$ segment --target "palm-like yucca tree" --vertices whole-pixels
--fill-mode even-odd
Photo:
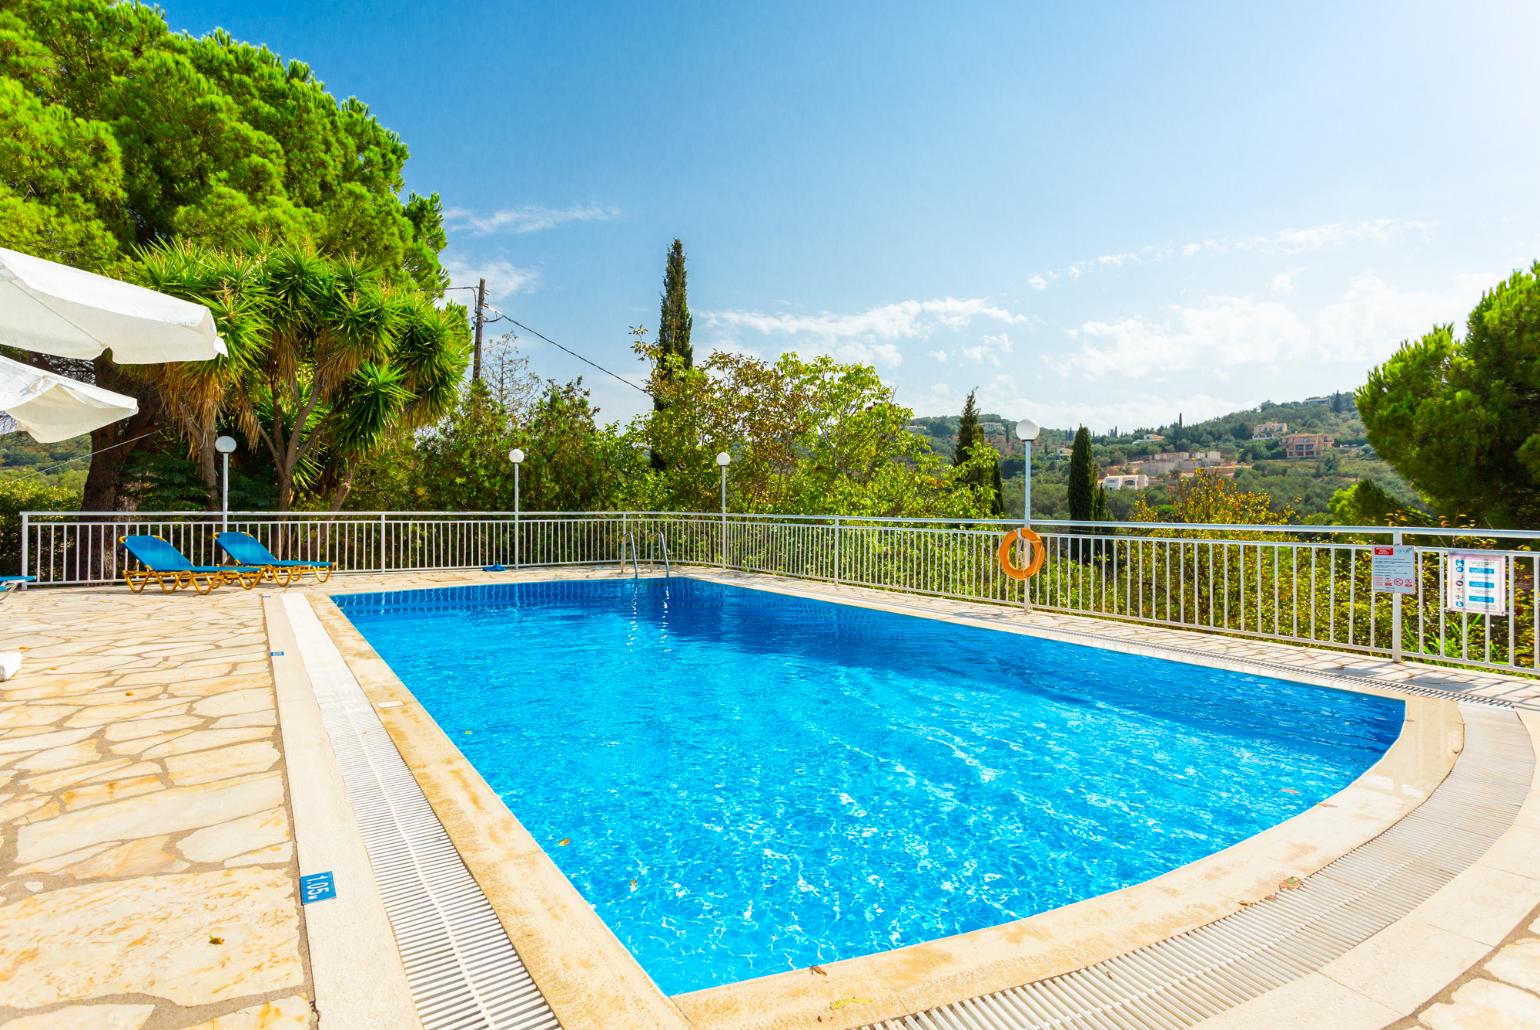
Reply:
[[[419,427],[448,412],[468,358],[468,329],[454,313],[440,310],[418,293],[391,290],[375,273],[350,260],[329,259],[301,249],[282,246],[248,256],[220,254],[172,244],[141,255],[138,279],[155,289],[204,303],[212,310],[230,353],[214,361],[157,367],[153,373],[176,424],[195,452],[206,457],[207,482],[213,483],[213,438],[219,415],[232,420],[251,444],[265,449],[276,468],[278,511],[289,511],[298,493],[327,497],[335,509],[345,497],[358,461],[395,429]]]

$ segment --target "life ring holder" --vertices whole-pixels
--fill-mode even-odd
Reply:
[[[1047,553],[1042,539],[1035,531],[1027,527],[1020,527],[1006,534],[998,548],[997,556],[1001,568],[1008,577],[1017,581],[1025,581],[1038,574]],[[1018,540],[1026,542],[1030,547],[1031,559],[1025,567],[1015,566],[1011,555],[1012,547]]]

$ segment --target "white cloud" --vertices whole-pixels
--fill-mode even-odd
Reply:
[[[825,312],[813,314],[771,313],[749,310],[710,311],[701,313],[706,325],[719,330],[752,332],[760,335],[797,338],[785,344],[791,349],[833,354],[842,360],[863,362],[891,368],[902,363],[902,352],[896,341],[927,338],[940,329],[961,331],[980,319],[1008,325],[1026,323],[1029,319],[982,299],[949,297],[925,300],[907,300],[849,314]]]
[[[1274,295],[1285,296],[1295,292],[1295,279],[1297,275],[1297,271],[1285,271],[1274,274],[1270,281],[1270,290]]]
[[[463,208],[449,208],[444,211],[444,225],[451,231],[462,230],[478,235],[501,232],[525,234],[543,231],[565,223],[605,221],[620,217],[620,211],[616,208],[591,203],[558,208],[536,205],[507,208],[484,214]]]
[[[1289,309],[1277,302],[1259,302],[1240,297],[1214,296],[1194,306],[1171,305],[1166,318],[1158,321],[1137,317],[1086,321],[1079,327],[1084,341],[1078,352],[1064,358],[1048,360],[1060,373],[1079,371],[1094,379],[1110,375],[1141,377],[1221,366],[1272,363],[1288,350],[1302,347],[1309,339],[1309,331]]]
[[[1455,276],[1448,287],[1440,290],[1397,290],[1372,272],[1355,276],[1341,299],[1323,308],[1318,316],[1319,349],[1323,357],[1335,361],[1354,361],[1365,364],[1377,363],[1390,356],[1402,341],[1423,335],[1436,324],[1454,323],[1460,333],[1464,319],[1480,298],[1483,291],[1502,277],[1490,273],[1468,273]]]
[[[1147,244],[1135,250],[1107,254],[1030,276],[1027,281],[1034,289],[1040,289],[1063,276],[1075,281],[1086,270],[1097,267],[1118,269],[1124,266],[1164,261],[1174,257],[1191,257],[1204,253],[1228,253],[1234,251],[1276,255],[1294,255],[1330,247],[1358,244],[1384,244],[1408,234],[1418,233],[1427,234],[1437,223],[1415,219],[1389,219],[1384,218],[1347,222],[1335,222],[1304,228],[1285,228],[1275,233],[1241,238],[1212,237],[1180,244]]]
[[[1056,400],[1037,395],[1029,395],[1001,383],[986,383],[979,387],[978,400],[981,409],[999,412],[1009,417],[1028,416],[1046,426],[1072,428],[1083,424],[1100,433],[1116,426],[1124,430],[1145,426],[1157,426],[1174,422],[1179,414],[1189,424],[1209,418],[1253,407],[1263,399],[1263,395],[1217,397],[1204,391],[1162,396],[1143,395],[1117,398],[1091,396],[1086,399]],[[937,406],[924,409],[928,412],[948,410]]]
[[[455,286],[474,286],[480,278],[486,278],[488,286],[488,297],[494,300],[507,298],[516,294],[532,292],[539,280],[538,270],[514,265],[505,259],[496,259],[488,261],[471,261],[451,255],[443,258],[441,264]],[[456,292],[450,298],[464,303],[469,295]]]
[[[939,349],[928,352],[929,356],[938,363],[946,363],[949,359],[949,355],[947,351],[943,349]]]
[[[1010,354],[1013,348],[1012,341],[1007,333],[983,335],[979,343],[963,347],[960,352],[965,359],[978,363],[986,363],[999,367],[1002,363],[1002,356]]]
[[[1247,297],[1211,296],[1194,305],[1171,305],[1159,319],[1137,316],[1087,321],[1078,326],[1079,351],[1047,361],[1060,374],[1080,373],[1090,378],[1126,377],[1159,379],[1171,373],[1199,373],[1224,381],[1237,370],[1308,362],[1320,365],[1348,365],[1359,369],[1386,359],[1404,339],[1424,333],[1435,323],[1459,321],[1496,277],[1486,273],[1457,275],[1443,290],[1397,290],[1370,272],[1354,277],[1340,298],[1322,307],[1313,317],[1303,316],[1280,300],[1259,300]],[[1292,291],[1292,277],[1281,291],[1277,276],[1272,283],[1275,294]]]

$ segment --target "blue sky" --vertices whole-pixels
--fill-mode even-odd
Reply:
[[[1540,4],[1163,4],[474,4],[163,1],[172,26],[201,34],[216,26],[310,64],[336,95],[358,95],[409,144],[408,187],[441,194],[451,214],[446,264],[459,284],[487,275],[500,310],[608,366],[639,377],[626,329],[655,323],[665,249],[676,235],[687,246],[697,359],[716,346],[772,356],[789,349],[871,362],[919,414],[952,413],[975,385],[984,407],[1057,425],[1142,426],[1352,387],[1404,337],[1464,316],[1485,285],[1540,256],[1540,134],[1534,131]],[[647,399],[531,338],[519,343],[541,375],[584,375],[606,417],[630,417]]]

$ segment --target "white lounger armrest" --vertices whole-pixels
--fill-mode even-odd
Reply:
[[[22,657],[19,652],[0,652],[0,682],[7,681],[16,675],[20,668]]]

